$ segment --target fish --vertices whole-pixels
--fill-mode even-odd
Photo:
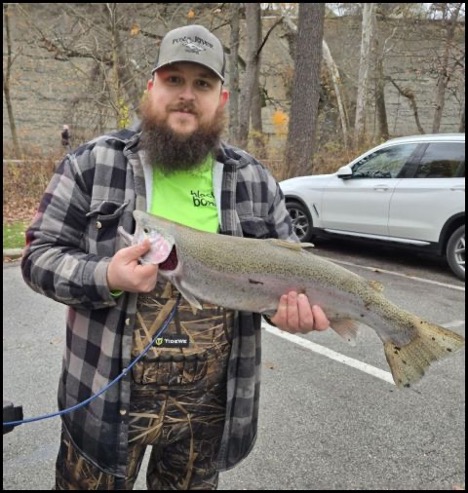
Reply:
[[[280,297],[291,291],[305,294],[311,303],[321,307],[330,322],[330,327],[339,335],[354,346],[360,325],[373,329],[382,342],[385,356],[397,388],[410,387],[422,378],[430,364],[449,356],[464,346],[464,337],[401,308],[385,297],[383,285],[377,281],[368,280],[331,261],[313,253],[310,244],[278,239],[257,239],[231,236],[201,231],[136,209],[133,213],[136,224],[135,233],[132,235],[118,228],[127,244],[139,244],[146,238],[150,238],[151,248],[139,261],[143,263],[159,264],[158,274],[171,283],[194,308],[201,309],[204,302],[240,311],[252,312],[272,316],[276,312]]]

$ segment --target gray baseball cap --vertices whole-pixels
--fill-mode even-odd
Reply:
[[[225,59],[224,54],[223,47],[219,39],[203,26],[199,25],[189,25],[172,30],[165,35],[161,42],[159,53],[155,68],[151,72],[152,74],[163,66],[178,62],[193,62],[205,66],[211,70],[224,82]]]

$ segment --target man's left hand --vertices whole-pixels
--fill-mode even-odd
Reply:
[[[306,295],[297,293],[293,291],[281,297],[276,314],[270,319],[273,324],[280,329],[292,333],[307,333],[313,330],[321,331],[329,328],[329,321],[320,306],[316,305],[311,306]]]

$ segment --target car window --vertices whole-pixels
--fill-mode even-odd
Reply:
[[[403,167],[419,144],[401,144],[382,149],[370,154],[359,161],[353,167],[353,178],[396,178]]]
[[[464,167],[465,161],[465,148],[463,143],[431,143],[427,148],[422,157],[415,174],[415,178],[437,178],[446,177],[450,178],[465,175]]]

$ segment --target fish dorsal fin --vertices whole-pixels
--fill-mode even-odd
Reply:
[[[383,292],[384,288],[384,285],[379,282],[380,281],[372,280],[368,280],[368,284],[375,290],[378,292]]]
[[[300,243],[286,240],[276,239],[269,239],[268,241],[274,245],[285,248],[291,249],[295,251],[299,251],[303,249],[312,248],[315,246],[311,243]]]

